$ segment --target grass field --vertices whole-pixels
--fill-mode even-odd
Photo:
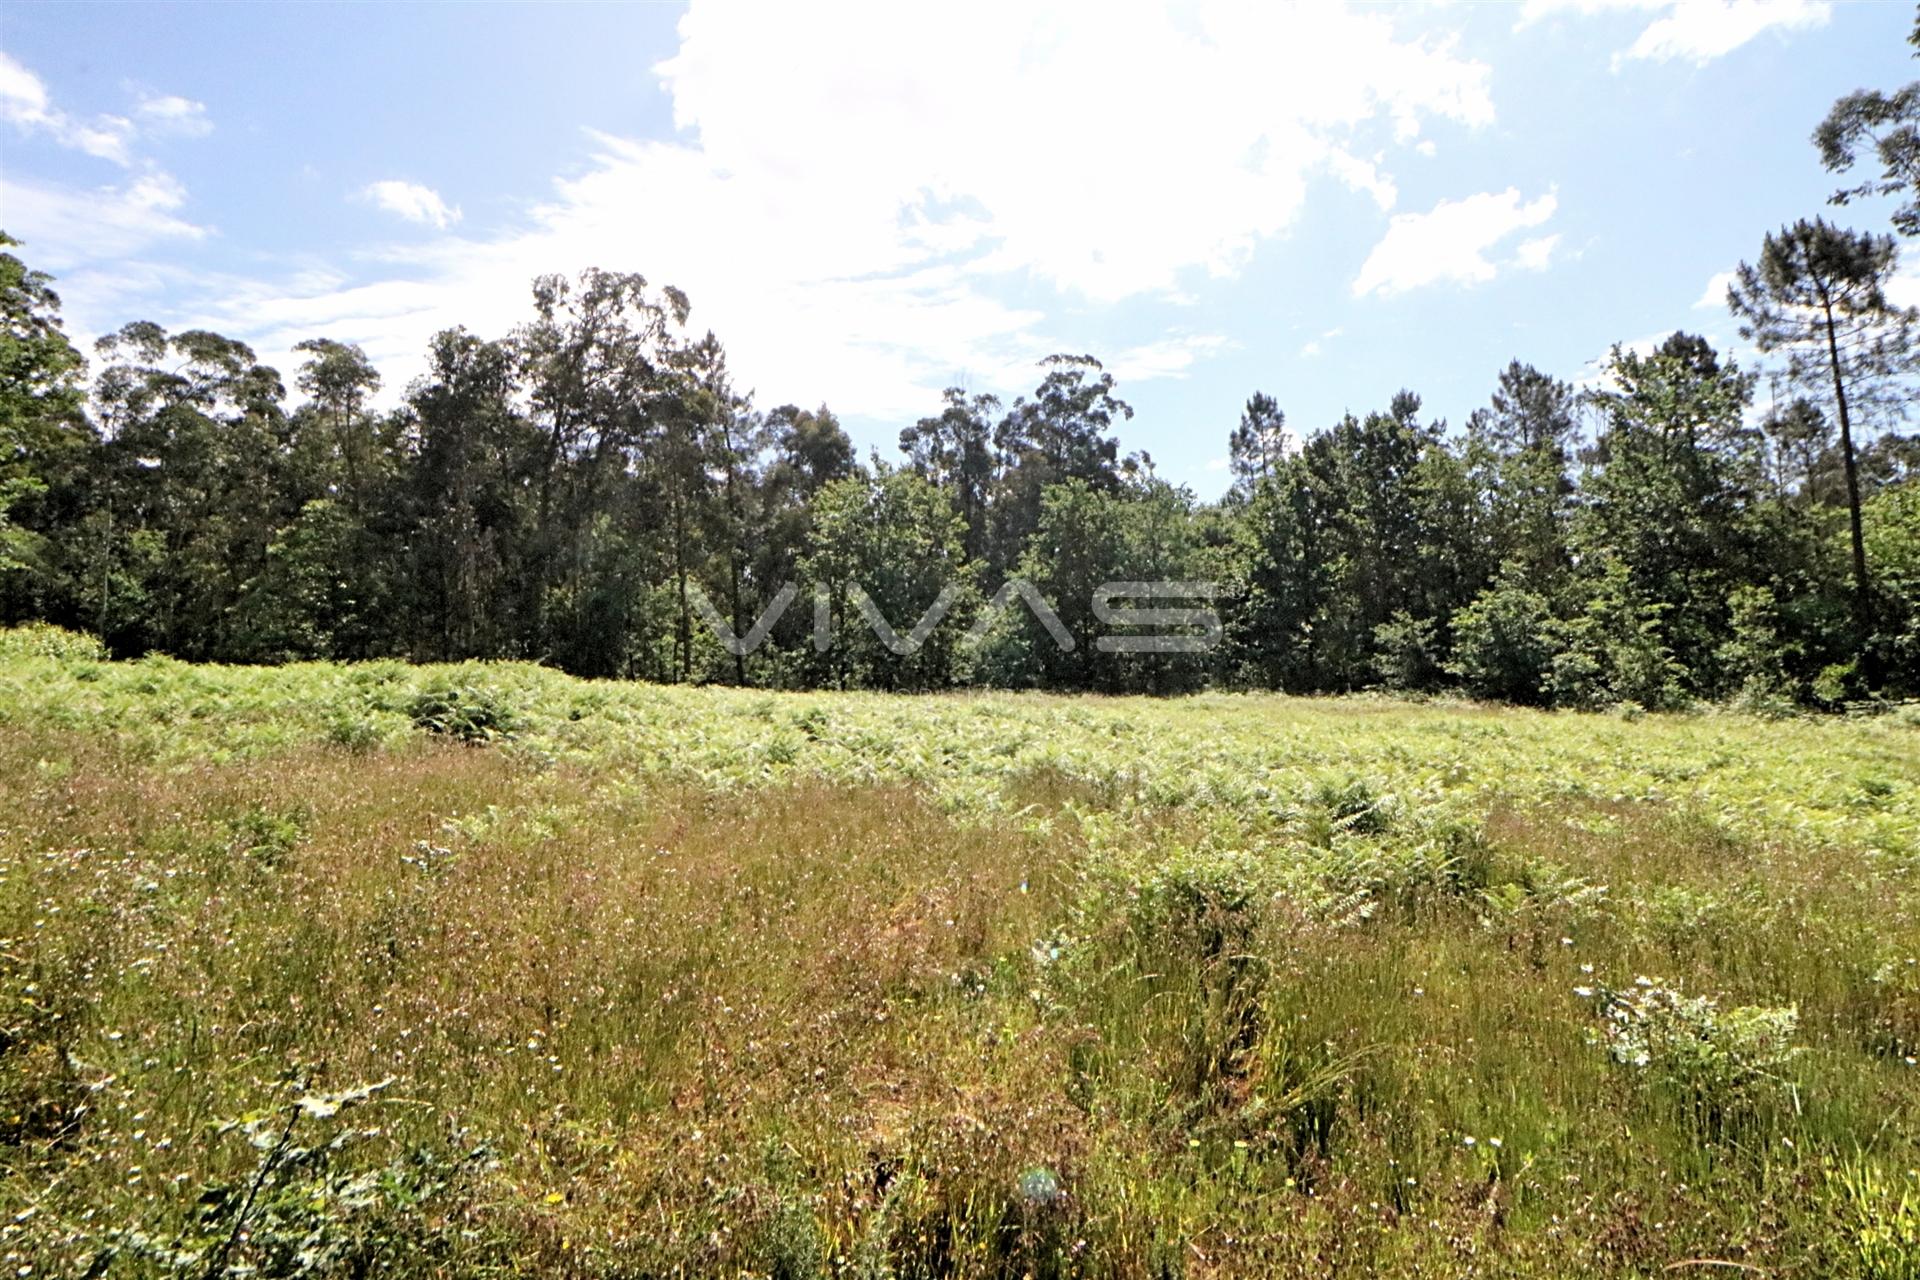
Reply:
[[[1911,713],[1847,720],[1549,714],[1458,705],[1217,695],[1162,701],[1013,696],[790,695],[584,683],[529,666],[204,668],[163,660],[108,664],[55,637],[0,637],[0,1251],[9,1275],[1143,1276],[1516,1275],[1920,1276],[1920,723]]]

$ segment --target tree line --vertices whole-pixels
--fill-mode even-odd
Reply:
[[[899,456],[862,459],[828,407],[759,409],[734,386],[719,339],[691,329],[688,297],[626,272],[537,279],[528,320],[502,337],[443,331],[397,408],[379,408],[380,375],[358,347],[322,337],[299,344],[293,390],[241,341],[136,322],[101,340],[90,363],[64,335],[52,281],[0,243],[0,620],[44,620],[98,634],[117,655],[159,652],[208,661],[531,658],[586,676],[797,687],[939,688],[965,684],[1120,692],[1251,686],[1298,692],[1461,689],[1479,696],[1563,707],[1726,699],[1780,706],[1920,695],[1920,437],[1898,433],[1915,367],[1917,314],[1888,300],[1898,241],[1808,218],[1768,235],[1729,291],[1729,306],[1767,365],[1746,370],[1700,337],[1677,332],[1649,353],[1615,348],[1598,383],[1583,389],[1515,360],[1459,431],[1425,414],[1415,393],[1297,437],[1275,397],[1256,392],[1228,433],[1232,490],[1204,503],[1117,441],[1133,410],[1093,356],[1056,354],[1013,402],[954,389],[899,435]],[[1814,137],[1830,170],[1881,169],[1834,199],[1894,195],[1900,236],[1920,235],[1920,86],[1843,98]],[[1111,653],[1094,646],[1101,583],[1155,580],[1218,583],[1219,643],[1191,653]],[[951,620],[904,654],[863,623],[872,608],[904,634],[943,592]],[[1064,648],[1030,609],[983,610],[1010,581],[1029,583],[1078,643]],[[710,620],[743,637],[772,617],[759,646],[724,645]],[[798,590],[821,607],[778,608]]]

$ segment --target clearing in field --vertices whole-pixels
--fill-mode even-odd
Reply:
[[[0,1255],[17,1275],[1156,1276],[1712,1273],[1914,1276],[1920,1251],[1920,731],[1912,719],[1769,722],[1729,715],[1616,717],[1370,701],[1210,695],[1170,701],[1024,696],[784,695],[587,683],[526,666],[221,668],[14,654],[0,674]]]

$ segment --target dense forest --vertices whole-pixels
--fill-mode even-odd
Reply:
[[[502,337],[443,331],[396,408],[380,408],[381,377],[358,347],[322,337],[301,343],[292,389],[244,343],[136,322],[101,340],[91,362],[63,334],[53,280],[0,251],[0,623],[40,619],[98,634],[114,652],[236,663],[322,658],[532,658],[577,674],[659,681],[929,689],[963,684],[1162,693],[1209,685],[1297,691],[1440,690],[1556,707],[1730,699],[1775,708],[1920,695],[1920,436],[1900,432],[1920,351],[1920,315],[1888,300],[1900,240],[1812,218],[1765,235],[1728,301],[1763,362],[1751,369],[1685,332],[1644,353],[1616,347],[1602,378],[1583,389],[1515,360],[1460,430],[1426,416],[1411,390],[1378,410],[1295,435],[1275,397],[1256,392],[1229,433],[1233,486],[1220,502],[1201,503],[1116,439],[1132,410],[1096,358],[1056,354],[1013,403],[955,388],[899,435],[900,457],[861,460],[829,407],[756,407],[734,387],[720,339],[689,327],[689,298],[622,271],[537,279],[527,321]],[[1898,237],[1920,235],[1920,85],[1845,97],[1814,135],[1821,160],[1849,185],[1833,201],[1893,197]],[[1218,641],[1186,653],[1106,653],[1100,584],[1152,580],[1217,584]],[[1057,612],[1071,649],[1004,587],[1025,583]],[[916,645],[867,622],[877,615],[905,634],[938,599],[948,612]]]

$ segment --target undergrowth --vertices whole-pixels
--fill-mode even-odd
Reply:
[[[1634,720],[1354,700],[789,697],[583,684],[528,668],[226,670],[33,651],[5,660],[0,704],[0,1263],[33,1276],[1184,1276],[1742,1274],[1913,1277],[1920,1254],[1920,842],[1913,726],[1650,714]]]

